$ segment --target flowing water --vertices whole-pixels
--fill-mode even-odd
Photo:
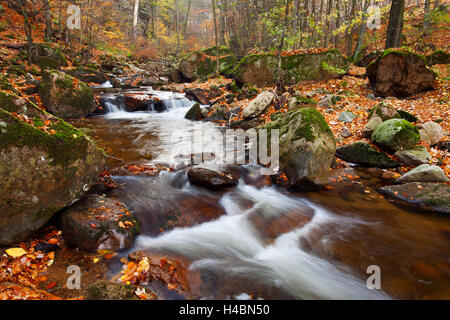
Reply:
[[[257,167],[248,165],[243,168],[245,174],[236,188],[214,192],[189,184],[185,171],[163,172],[157,177],[118,176],[113,178],[122,186],[110,195],[124,202],[139,218],[142,233],[132,250],[145,250],[182,258],[189,262],[191,270],[201,276],[200,298],[210,299],[243,298],[253,297],[270,299],[450,299],[450,222],[446,216],[406,209],[395,205],[378,195],[374,189],[381,183],[368,177],[361,183],[348,184],[335,190],[306,193],[292,193],[263,183]],[[193,103],[179,94],[146,90],[162,100],[167,111],[157,113],[151,105],[148,112],[127,113],[117,100],[117,96],[109,96],[106,115],[75,122],[75,126],[88,128],[90,133],[111,156],[107,164],[111,168],[122,165],[121,159],[127,163],[140,164],[162,162],[179,166],[192,149],[193,122],[184,119],[184,115]],[[381,290],[367,289],[368,266],[378,266],[381,271]],[[203,135],[212,136],[223,132],[213,123],[202,123]],[[207,139],[196,143],[203,147],[203,151],[214,152]],[[206,166],[215,167],[211,162]]]

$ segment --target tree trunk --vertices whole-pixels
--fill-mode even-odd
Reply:
[[[135,0],[134,8],[133,19],[133,33],[132,37],[134,41],[137,37],[138,27],[138,20],[139,4],[139,0]]]
[[[183,36],[186,40],[187,29],[189,18],[191,6],[191,2],[193,1],[189,0],[188,2],[188,6],[186,14],[185,22],[184,25]]]
[[[429,20],[430,2],[430,0],[425,0],[424,15],[424,35],[427,35],[429,32],[430,21]]]
[[[354,53],[352,57],[352,59],[355,64],[359,61],[361,57],[361,53],[364,48],[364,44],[365,36],[367,28],[367,21],[368,17],[367,12],[370,2],[370,0],[365,0],[364,7],[362,13],[362,21],[360,27],[358,38]]]
[[[177,44],[176,49],[175,58],[178,58],[180,47],[180,40],[179,15],[179,9],[178,0],[175,0],[175,23],[177,38]]]
[[[356,0],[352,0],[350,16],[348,20],[349,25],[347,28],[347,55],[350,56],[352,52],[353,32],[353,27],[351,24],[353,19],[355,15],[356,7]]]
[[[278,60],[277,77],[276,75],[277,81],[277,88],[281,89],[283,87],[282,64],[282,55],[284,44],[285,39],[287,31],[289,19],[289,11],[290,1],[292,0],[286,0],[285,13],[285,17],[283,29],[279,47],[278,50]],[[283,90],[278,90],[281,91],[285,91]]]
[[[332,7],[332,0],[328,0],[327,6],[326,21],[326,30],[324,46],[326,49],[328,46],[328,42],[330,37],[331,37],[330,33],[331,33],[330,25],[330,21],[331,17],[330,18]]]
[[[219,75],[219,39],[217,22],[216,7],[216,1],[214,0],[212,0],[212,4],[214,23],[215,38],[216,52],[216,74]]]
[[[401,47],[401,38],[403,26],[403,18],[404,14],[405,0],[393,0],[390,12],[389,23],[387,32],[386,49],[390,48]]]
[[[46,27],[45,30],[44,38],[46,42],[51,42],[52,27],[51,10],[50,5],[48,0],[43,0],[43,4],[45,9],[45,23]]]
[[[335,25],[335,30],[337,31],[339,29],[340,25],[341,14],[340,9],[340,0],[336,1],[336,9],[337,15]],[[334,37],[334,47],[337,48],[338,46],[339,35],[337,32],[336,35]]]

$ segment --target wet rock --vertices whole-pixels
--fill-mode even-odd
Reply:
[[[200,185],[213,190],[225,188],[237,185],[238,182],[237,178],[230,174],[223,173],[214,171],[208,169],[202,168],[196,167],[198,168],[193,168],[189,170],[188,175],[189,181],[194,184]]]
[[[185,116],[185,119],[194,121],[196,120],[200,120],[204,117],[202,117],[201,108],[199,104],[197,102],[194,106],[189,109]]]
[[[395,152],[399,150],[409,148],[417,144],[420,140],[420,135],[418,129],[408,121],[401,119],[392,119],[384,122],[379,126],[377,127],[372,136],[372,141],[377,145],[386,150],[390,152]]]
[[[363,166],[371,167],[386,168],[391,168],[398,167],[402,164],[392,159],[385,154],[369,144],[365,142],[360,141],[354,143],[345,145],[341,147],[336,149],[336,156],[344,160],[345,161]]]
[[[375,130],[383,123],[382,119],[377,116],[373,116],[364,127],[363,130],[363,137],[366,138],[371,138],[372,135]]]
[[[353,120],[358,116],[353,113],[348,111],[344,111],[346,112],[342,112],[339,116],[338,119],[340,122],[349,123],[353,121]]]
[[[422,141],[431,146],[435,145],[444,137],[444,133],[442,127],[438,124],[434,122],[428,122],[424,124],[419,126],[418,127],[420,134],[421,141]]]
[[[126,111],[129,112],[145,111],[152,110],[152,105],[159,104],[157,103],[161,101],[160,100],[156,98],[154,98],[150,95],[145,93],[138,93],[134,94],[128,94],[124,95],[123,100],[125,107]],[[157,111],[161,111],[163,110],[159,110]],[[157,109],[156,106],[155,109]]]
[[[226,108],[226,106],[219,104],[215,104],[209,109],[209,113],[210,115],[206,117],[206,120],[209,121],[220,121],[227,120],[225,116]]]
[[[189,88],[184,90],[187,98],[191,100],[195,100],[201,104],[206,105],[210,104],[211,100],[220,96],[221,94],[220,90],[213,90],[197,88]]]
[[[64,119],[79,118],[86,117],[96,109],[96,104],[92,89],[85,83],[78,80],[62,72],[51,70],[52,71],[46,70],[43,72],[42,81],[39,90],[39,95],[47,110],[48,111],[53,114]]]
[[[270,92],[266,91],[258,95],[258,97],[254,100],[250,102],[250,104],[245,107],[243,111],[243,115],[244,119],[249,119],[257,117],[262,113],[271,105],[275,98],[274,94]]]
[[[139,234],[139,228],[135,216],[130,212],[124,204],[112,199],[97,195],[87,195],[86,197],[61,213],[60,222],[63,233],[64,240],[69,247],[78,248],[85,251],[94,252],[101,249],[117,251],[131,246],[135,237]]]
[[[434,165],[423,164],[410,171],[406,173],[395,182],[399,183],[422,182],[448,182],[450,181],[443,170],[439,167]]]
[[[31,233],[39,229],[58,211],[68,206],[83,196],[95,182],[98,176],[104,169],[105,159],[103,154],[88,137],[75,128],[61,120],[41,110],[33,104],[14,95],[0,91],[0,98],[2,102],[0,109],[0,245],[7,245],[25,240]],[[35,121],[26,122],[12,115],[12,111]],[[46,124],[47,131],[39,129]],[[54,130],[54,134],[50,134],[49,130]]]
[[[334,137],[332,132],[323,116],[315,108],[305,108],[288,112],[274,121],[268,123],[259,129],[265,129],[269,131],[273,129],[280,130],[279,144],[280,158],[280,172],[273,177],[277,183],[287,188],[302,190],[311,190],[318,189],[324,186],[327,182],[330,167],[335,155],[336,145]]]
[[[367,74],[371,84],[375,91],[375,95],[383,97],[393,96],[403,98],[432,88],[436,77],[435,73],[427,67],[423,58],[418,55],[411,52],[399,51],[389,49],[384,51],[381,56],[367,67]]]
[[[49,244],[44,242],[40,242],[40,243],[36,245],[35,250],[37,252],[47,253],[52,252],[56,252],[59,248],[59,246],[55,244]]]
[[[428,151],[425,147],[421,146],[416,147],[404,150],[400,150],[395,153],[395,157],[399,159],[401,161],[408,166],[416,166],[429,163],[432,159],[432,158]]]
[[[389,186],[378,189],[379,192],[408,205],[442,213],[450,213],[450,186],[446,183],[422,183],[412,182],[414,183],[409,183],[398,185]]]
[[[111,282],[105,281],[101,281],[91,285],[86,291],[87,295],[85,299],[94,301],[105,300],[139,300],[136,294],[136,287],[131,285]]]

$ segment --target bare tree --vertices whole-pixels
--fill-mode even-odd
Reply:
[[[133,21],[133,34],[132,36],[134,41],[137,37],[138,29],[138,22],[139,4],[139,0],[135,0],[134,6]]]

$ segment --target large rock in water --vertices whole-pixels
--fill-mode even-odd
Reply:
[[[366,142],[359,141],[354,143],[345,145],[341,147],[336,150],[336,156],[348,162],[360,165],[369,167],[390,168],[398,167],[402,164],[390,158],[385,154],[377,149]]]
[[[252,101],[245,107],[243,111],[243,115],[244,119],[248,119],[257,117],[262,113],[271,105],[275,98],[275,96],[272,92],[265,91],[258,95],[257,98]]]
[[[85,251],[94,252],[101,249],[117,251],[131,246],[135,237],[139,234],[139,229],[137,221],[135,217],[126,207],[126,206],[118,201],[97,195],[89,195],[64,211],[61,215],[60,220],[64,239],[67,245],[74,248],[78,248]]]
[[[42,81],[39,90],[39,96],[49,112],[56,116],[66,119],[82,118],[87,116],[95,110],[96,104],[92,90],[89,85],[62,72],[54,70],[46,70],[43,72]]]
[[[229,187],[237,185],[238,181],[236,177],[231,174],[213,171],[205,168],[201,168],[191,168],[188,172],[188,177],[190,182],[194,184],[200,185],[210,189],[220,189]]]
[[[411,206],[419,207],[423,209],[445,213],[450,213],[450,186],[446,183],[419,183],[410,183],[399,185],[388,186],[378,189],[378,191]]]
[[[279,130],[280,172],[274,178],[277,183],[287,188],[301,190],[313,190],[322,188],[327,182],[330,167],[335,155],[336,147],[336,143],[332,132],[323,116],[315,108],[304,108],[288,112],[274,121],[268,123],[259,129],[267,129],[270,142],[270,130]]]
[[[40,228],[58,211],[70,205],[82,196],[96,180],[99,174],[104,169],[105,159],[103,154],[88,137],[78,130],[65,122],[41,110],[32,103],[13,95],[0,91],[0,245],[12,244],[25,239],[33,232]]]
[[[284,83],[288,84],[295,83],[306,80],[324,80],[342,77],[348,70],[350,66],[350,60],[341,55],[338,50],[330,50],[318,53],[306,53],[290,55],[282,57],[282,76]],[[262,87],[266,85],[272,85],[277,83],[278,58],[276,54],[269,53],[261,54],[250,55],[241,60],[233,73],[237,83],[241,85],[248,83]]]
[[[206,78],[216,72],[217,65],[216,54],[216,47],[212,47],[201,51],[197,51],[193,52],[181,60],[179,64],[178,70],[181,74],[182,80],[190,82],[200,79]],[[230,73],[237,64],[237,59],[230,49],[223,47],[219,47],[219,70],[220,74],[226,75]]]
[[[395,152],[402,149],[406,149],[411,147],[417,144],[420,140],[420,135],[418,129],[408,121],[401,119],[392,119],[382,123],[380,126],[378,126],[372,135],[372,140],[375,144],[384,149],[390,152]]]
[[[367,67],[367,74],[371,84],[375,91],[375,95],[383,97],[393,96],[403,98],[432,88],[436,75],[432,70],[428,68],[424,59],[420,56],[411,52],[399,51],[388,49],[376,60]]]
[[[438,166],[426,164],[423,164],[406,173],[395,182],[399,183],[422,182],[450,182],[444,171]]]

